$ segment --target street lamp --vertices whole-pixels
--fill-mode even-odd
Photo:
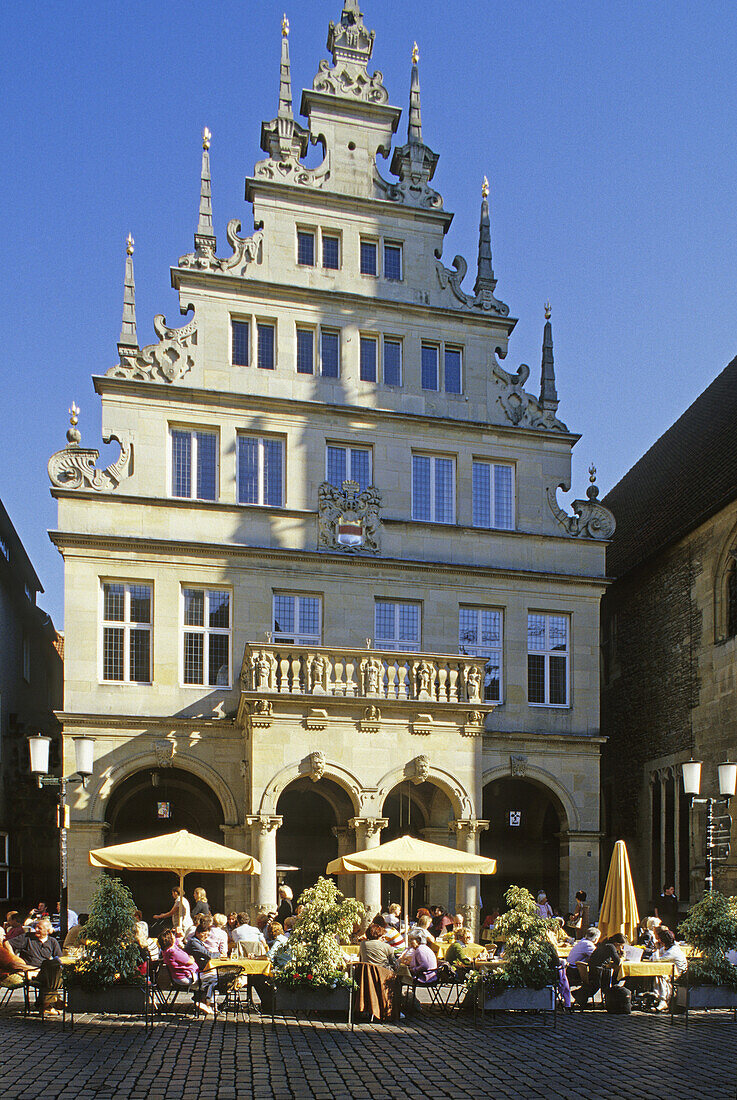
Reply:
[[[63,943],[68,931],[67,843],[66,802],[66,783],[78,778],[84,787],[88,777],[93,774],[94,738],[80,736],[72,738],[75,754],[76,774],[69,779],[48,775],[51,738],[39,733],[28,738],[31,773],[35,776],[39,790],[45,786],[57,788],[58,795],[59,855],[60,877],[60,935]]]
[[[715,809],[722,806],[728,812],[730,800],[735,794],[737,786],[737,764],[727,761],[717,766],[720,797],[699,797],[701,777],[702,762],[691,760],[682,765],[684,792],[690,799],[691,805],[705,805],[707,809],[705,848],[705,890],[712,893],[714,885],[714,866],[727,860],[730,850],[732,819],[729,813],[716,814]]]

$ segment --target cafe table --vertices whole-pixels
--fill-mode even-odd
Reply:
[[[269,976],[272,972],[272,966],[268,957],[254,958],[255,959],[241,958],[220,957],[211,959],[204,968],[204,973],[215,971],[221,968],[238,968],[243,973],[249,975],[262,975]]]
[[[664,977],[673,979],[675,971],[675,964],[668,960],[655,960],[635,961],[622,959],[617,976],[619,981],[628,978],[659,977]]]

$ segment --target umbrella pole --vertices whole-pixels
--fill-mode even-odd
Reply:
[[[409,889],[408,885],[409,881],[409,876],[404,876],[403,879],[404,904],[405,920],[405,950],[408,949],[409,915],[409,906],[408,902],[409,896]]]
[[[184,893],[183,886],[184,874],[181,869],[179,872],[179,888],[180,892],[179,897],[179,906],[178,910],[179,914],[178,921],[178,930],[181,936],[183,932],[183,903]]]

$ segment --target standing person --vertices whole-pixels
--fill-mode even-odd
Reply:
[[[277,913],[277,921],[283,926],[286,920],[293,915],[293,893],[290,887],[286,885],[281,885],[278,892],[279,902]]]
[[[678,921],[679,902],[673,885],[666,884],[659,899],[657,908],[655,912],[665,926],[675,932]]]
[[[540,891],[537,896],[537,908],[538,914],[542,919],[553,917],[553,912],[552,908],[548,900],[545,891]]]
[[[178,887],[172,887],[172,891],[173,904],[171,909],[164,913],[154,914],[155,920],[170,918],[172,922],[172,926],[178,929],[181,923],[181,930],[186,935],[193,925],[190,913],[190,906],[186,897],[182,895]]]
[[[191,917],[193,922],[199,914],[207,916],[212,916],[205,890],[201,887],[196,887],[193,892],[193,896],[194,904],[191,910]]]

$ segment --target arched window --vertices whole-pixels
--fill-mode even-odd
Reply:
[[[726,613],[727,637],[730,638],[737,636],[737,560],[733,560],[727,574],[726,593]]]

